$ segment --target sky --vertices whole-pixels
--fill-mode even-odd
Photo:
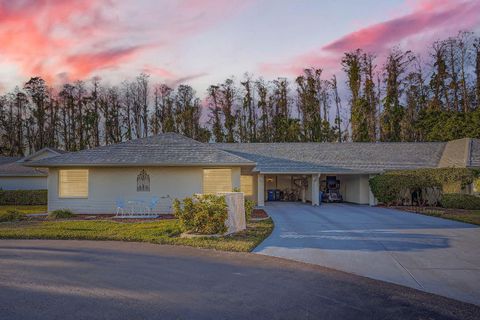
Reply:
[[[153,83],[166,83],[173,86],[182,83],[191,84],[201,96],[210,84],[220,83],[228,77],[242,78],[245,72],[268,79],[279,77],[294,77],[307,67],[322,67],[326,74],[340,73],[340,60],[344,52],[360,48],[376,53],[380,57],[396,44],[424,55],[428,43],[456,34],[460,30],[480,31],[480,0],[165,0],[0,0],[0,91],[6,91],[24,83],[32,76],[41,76],[55,87],[69,81],[90,79],[95,76],[112,85],[131,79],[142,72],[149,73]]]

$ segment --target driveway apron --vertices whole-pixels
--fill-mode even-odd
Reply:
[[[480,228],[473,225],[385,208],[345,204],[323,204],[318,207],[294,203],[269,203],[265,208],[274,221],[275,228],[271,236],[255,249],[256,253],[310,263],[332,268],[371,278],[390,282],[480,305]]]

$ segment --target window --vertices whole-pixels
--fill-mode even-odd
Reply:
[[[88,170],[84,169],[69,169],[67,170],[59,170],[59,197],[64,198],[88,198]]]
[[[215,194],[219,192],[232,192],[232,176],[231,169],[203,169],[203,193],[208,194]]]
[[[137,192],[149,192],[150,190],[150,178],[149,176],[144,169],[142,169],[137,177]]]
[[[241,178],[241,184],[240,191],[244,193],[245,196],[252,196],[253,194],[253,176],[247,175],[242,175]]]

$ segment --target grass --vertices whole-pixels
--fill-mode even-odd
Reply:
[[[271,219],[248,223],[246,230],[229,236],[214,238],[180,238],[181,230],[177,220],[158,220],[150,222],[142,222],[128,223],[105,220],[39,221],[26,221],[10,223],[0,223],[0,239],[64,239],[87,240],[109,240],[143,242],[162,244],[181,245],[214,249],[228,251],[247,252],[251,251],[269,235],[273,229],[273,223]]]
[[[25,214],[42,213],[46,213],[47,211],[47,206],[45,205],[0,205],[0,214],[5,213],[10,210],[16,210],[20,212]]]
[[[396,207],[399,209],[413,212],[417,213],[436,217],[468,223],[478,225],[480,225],[480,210],[475,210],[453,209],[438,208],[422,207]]]

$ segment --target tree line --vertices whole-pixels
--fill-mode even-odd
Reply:
[[[73,151],[105,145],[166,132],[177,132],[200,141],[231,142],[353,142],[442,141],[465,137],[480,137],[480,38],[470,32],[460,32],[457,36],[431,43],[425,60],[411,51],[396,47],[391,49],[380,66],[376,54],[359,49],[345,53],[341,60],[341,84],[334,75],[327,78],[320,66],[306,69],[296,79],[279,78],[270,81],[245,74],[241,80],[227,79],[221,83],[209,86],[202,101],[191,86],[182,84],[173,88],[165,84],[152,84],[149,75],[142,73],[132,81],[125,81],[118,85],[107,86],[97,78],[65,84],[57,90],[51,87],[40,77],[33,77],[21,87],[0,96],[0,154],[12,156],[27,154],[47,146]]]

